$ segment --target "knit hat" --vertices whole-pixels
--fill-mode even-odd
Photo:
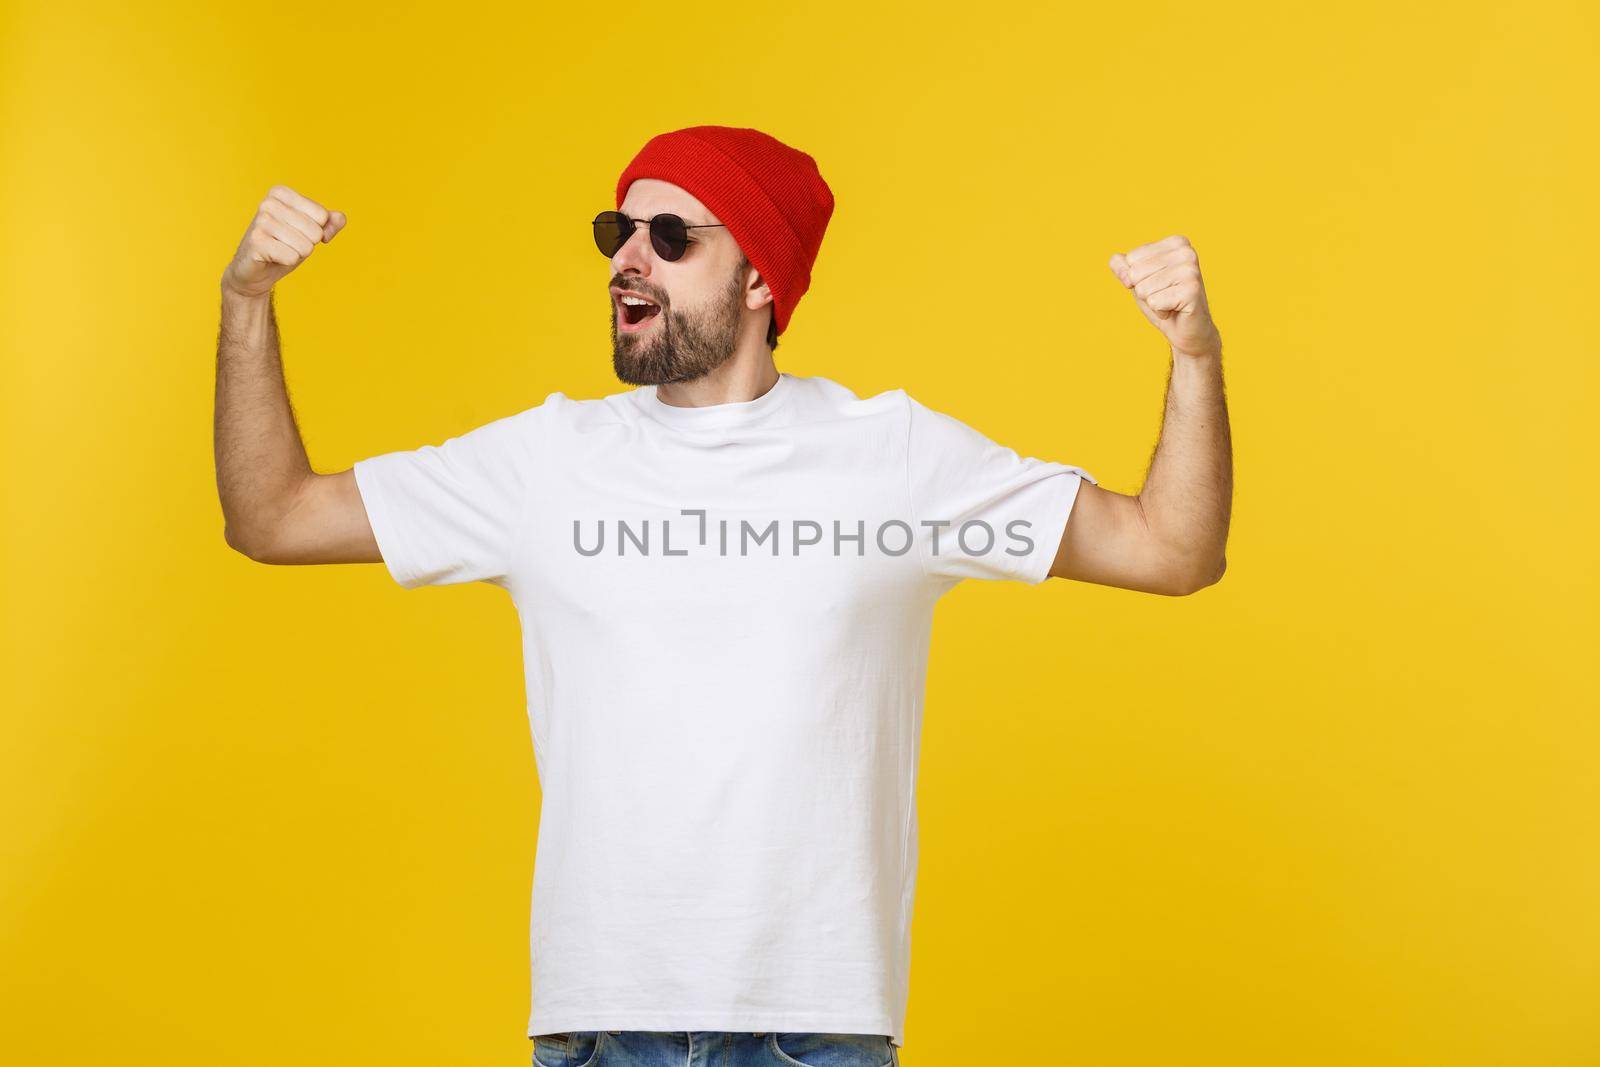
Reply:
[[[629,186],[635,179],[652,178],[676,184],[694,196],[722,222],[773,294],[775,328],[781,335],[796,304],[809,287],[812,268],[834,206],[832,193],[811,156],[755,129],[705,125],[660,134],[649,140],[622,172],[616,187],[616,204],[620,210]]]

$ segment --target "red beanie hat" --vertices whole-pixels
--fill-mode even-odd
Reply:
[[[630,183],[639,178],[653,178],[676,184],[698,199],[726,228],[773,293],[775,330],[781,335],[797,302],[810,286],[811,271],[835,203],[813,157],[755,129],[702,125],[657,135],[647,142],[621,174],[616,187],[616,204],[620,210]]]

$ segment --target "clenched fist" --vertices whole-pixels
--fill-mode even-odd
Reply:
[[[345,225],[347,220],[342,212],[330,211],[287,186],[275,185],[268,192],[223,274],[222,285],[225,291],[248,297],[266,296],[276,283],[308,257],[318,243],[328,243]]]
[[[1211,316],[1196,252],[1185,236],[1174,235],[1112,256],[1108,265],[1119,281],[1134,294],[1136,304],[1148,320],[1164,335],[1174,352],[1192,356],[1207,356],[1220,352],[1221,338]]]

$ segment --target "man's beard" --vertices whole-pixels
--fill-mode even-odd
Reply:
[[[624,334],[618,330],[618,315],[614,300],[611,307],[611,326],[614,372],[620,381],[635,385],[653,385],[695,380],[713,371],[731,359],[735,350],[739,328],[742,290],[741,272],[736,272],[727,287],[703,309],[683,314],[664,306],[657,316],[660,320],[641,334]]]

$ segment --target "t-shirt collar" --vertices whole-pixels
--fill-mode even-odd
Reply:
[[[784,403],[793,388],[793,376],[780,371],[778,381],[761,395],[751,400],[694,407],[686,407],[669,404],[659,398],[656,385],[641,387],[639,391],[639,401],[645,412],[658,421],[676,428],[687,429],[720,428],[743,425],[764,417]]]

